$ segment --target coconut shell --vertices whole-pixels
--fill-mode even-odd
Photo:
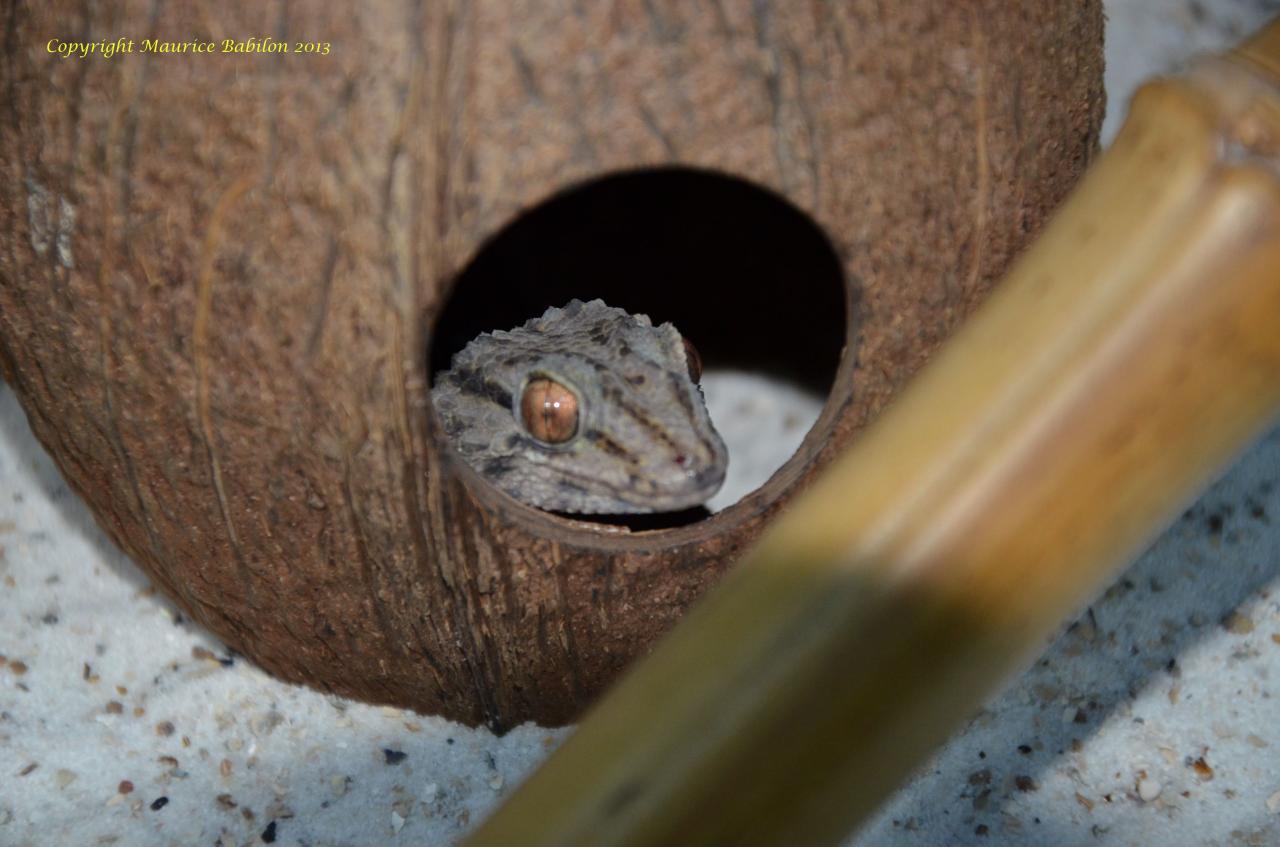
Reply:
[[[8,129],[0,136],[0,368],[41,440],[106,531],[184,609],[232,646],[284,680],[494,727],[569,722],[737,559],[776,513],[856,435],[984,295],[1094,156],[1103,114],[1101,2],[845,3],[457,2],[85,4],[54,1],[11,9],[0,64]],[[450,457],[429,404],[430,375],[475,331],[506,328],[572,296],[593,297],[675,323],[697,343],[707,366],[776,370],[830,393],[821,417],[796,455],[762,488],[716,516],[685,515],[619,525],[553,516],[508,500]],[[51,40],[123,39],[133,52],[62,57]],[[271,37],[290,52],[222,52],[223,40]],[[153,52],[144,39],[212,41],[213,52]]]

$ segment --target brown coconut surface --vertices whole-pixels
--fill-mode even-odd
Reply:
[[[717,580],[774,514],[851,439],[985,294],[1095,155],[1103,110],[1100,2],[1043,3],[643,4],[386,3],[347,6],[167,3],[150,9],[51,2],[11,10],[0,71],[9,130],[0,137],[0,369],[40,440],[107,534],[189,615],[272,674],[319,689],[499,728],[568,722]],[[696,339],[710,367],[775,370],[827,392],[824,410],[796,454],[762,489],[712,517],[623,526],[560,519],[509,501],[448,459],[427,398],[431,374],[470,332],[500,328],[584,292],[676,324]],[[154,52],[205,32],[215,52]],[[101,41],[98,54],[61,56],[56,42]],[[261,52],[269,33],[291,44],[291,53]],[[117,38],[133,39],[132,52],[101,55]]]
[[[436,717],[321,694],[271,678],[176,606],[108,537],[31,431],[11,386],[0,386],[0,751],[0,844],[447,844],[475,825],[564,734],[527,723],[502,736]],[[852,844],[1268,844],[1277,842],[1280,778],[1272,752],[1280,743],[1280,703],[1269,681],[1280,676],[1276,646],[1280,563],[1280,444],[1274,434],[1256,447],[1048,648],[1046,653],[917,774]],[[1248,1],[1110,0],[1107,4],[1109,125],[1138,80],[1183,62],[1194,50],[1222,48],[1262,23],[1265,4]],[[51,322],[31,332],[58,333],[57,308],[93,287],[67,281],[71,288],[23,287]],[[103,400],[102,382],[77,401],[60,393],[65,374],[94,360],[87,354],[75,364],[52,362],[49,393],[69,407]],[[178,345],[189,336],[189,314],[176,313],[158,329]],[[137,373],[132,347],[123,347],[107,373]],[[51,218],[55,239],[45,242],[45,261],[59,261],[56,234],[62,208],[55,202]],[[92,351],[97,330],[77,323],[67,336]],[[327,668],[333,675],[374,673],[348,657]],[[757,382],[731,402],[761,405],[766,393]],[[133,445],[142,422],[121,413],[125,443]],[[785,396],[777,429],[805,402]],[[24,183],[5,180],[0,191],[28,191]],[[73,194],[76,232],[87,225]],[[283,602],[275,611],[288,628],[290,607]],[[349,271],[338,268],[333,278],[354,286]],[[17,284],[5,265],[0,290]],[[69,142],[62,133],[47,139],[54,148]],[[306,557],[323,538],[299,544]],[[113,125],[123,133],[128,113],[120,112]],[[115,311],[110,328],[130,316]],[[21,240],[6,249],[33,250]]]

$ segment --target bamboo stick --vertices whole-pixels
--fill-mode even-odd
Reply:
[[[471,846],[829,844],[841,839],[1044,642],[1045,637],[1202,488],[1280,410],[1280,21],[1227,57],[1202,63],[1183,78],[1152,82],[1139,91],[1121,135],[991,299],[856,445],[785,514],[744,562],[593,710],[575,734],[467,843]]]

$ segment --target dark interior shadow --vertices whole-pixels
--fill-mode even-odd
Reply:
[[[684,526],[704,520],[713,514],[710,510],[701,505],[679,511],[644,514],[596,514],[586,515],[556,512],[552,513],[571,520],[626,527],[633,531],[643,531]]]
[[[481,332],[510,329],[572,299],[599,299],[630,312],[648,314],[655,323],[670,321],[697,347],[707,368],[732,368],[777,374],[826,395],[831,386],[846,339],[846,289],[841,263],[830,241],[812,219],[778,195],[736,178],[690,168],[625,172],[570,189],[525,212],[486,243],[456,279],[432,332],[428,364],[431,375],[447,368],[453,355]]]

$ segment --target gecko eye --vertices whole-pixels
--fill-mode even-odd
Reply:
[[[538,377],[528,381],[522,394],[520,408],[524,426],[535,439],[550,444],[561,444],[568,441],[576,434],[578,426],[578,403],[576,395],[564,385],[546,377]]]
[[[688,373],[691,380],[695,383],[699,383],[702,371],[702,362],[699,354],[693,344],[686,338],[682,338],[686,359]]]

